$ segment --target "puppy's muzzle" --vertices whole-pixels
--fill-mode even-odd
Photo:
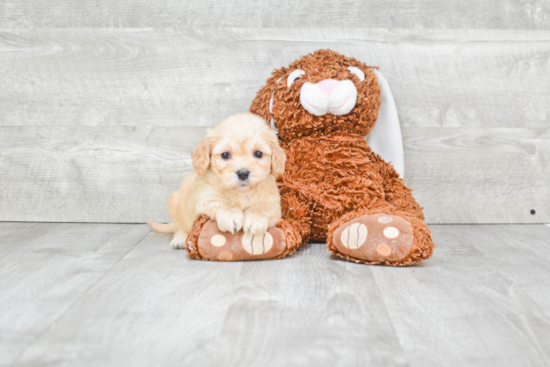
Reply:
[[[240,181],[246,181],[249,177],[250,175],[250,171],[247,169],[241,169],[236,172],[237,176],[238,177]]]

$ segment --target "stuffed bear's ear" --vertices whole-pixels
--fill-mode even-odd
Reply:
[[[402,136],[396,107],[394,99],[388,84],[386,80],[378,70],[373,69],[381,89],[381,104],[378,115],[377,121],[368,136],[367,141],[372,150],[383,158],[386,162],[391,163],[402,179],[404,176],[404,156]]]

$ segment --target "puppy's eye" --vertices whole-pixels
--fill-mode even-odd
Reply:
[[[296,70],[295,70],[288,76],[287,81],[287,86],[289,87],[298,79],[303,75],[306,73],[302,70],[298,69]]]
[[[226,160],[230,158],[230,153],[226,152],[225,152],[221,154],[222,159]]]
[[[261,158],[263,157],[263,153],[260,151],[256,151],[254,154],[255,157],[257,158]]]
[[[356,67],[349,66],[348,69],[351,73],[356,75],[361,81],[364,81],[365,79],[365,75],[363,71]]]

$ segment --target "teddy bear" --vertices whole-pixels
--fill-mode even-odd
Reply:
[[[435,245],[420,206],[415,200],[403,180],[403,148],[397,113],[387,83],[378,69],[325,48],[304,56],[285,67],[275,70],[252,102],[249,111],[264,118],[278,133],[280,143],[287,156],[285,171],[277,180],[281,198],[282,220],[268,230],[269,246],[253,247],[259,239],[247,238],[241,233],[233,234],[219,231],[214,223],[204,215],[195,222],[188,238],[187,250],[192,258],[214,260],[232,259],[237,260],[274,259],[287,257],[308,242],[326,242],[328,251],[347,260],[374,265],[405,266],[415,264],[431,256]],[[224,248],[217,248],[210,239],[217,235],[225,236]]]

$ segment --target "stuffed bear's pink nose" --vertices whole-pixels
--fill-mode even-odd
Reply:
[[[327,79],[317,83],[317,87],[324,93],[328,96],[337,88],[338,84],[339,83],[335,80],[331,79]]]

